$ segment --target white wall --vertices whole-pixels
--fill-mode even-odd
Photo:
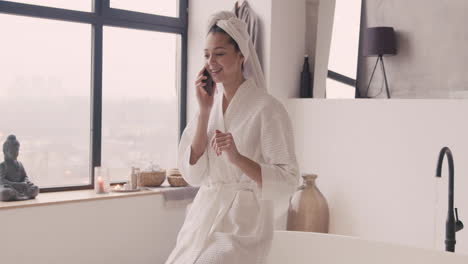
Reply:
[[[361,30],[367,27],[384,26],[394,27],[396,33],[397,55],[385,57],[385,68],[392,98],[467,98],[468,88],[467,84],[468,78],[466,71],[468,67],[468,51],[466,47],[468,43],[468,32],[466,28],[466,12],[468,8],[468,1],[462,0],[441,1],[437,0],[418,0],[406,1],[404,5],[400,0],[373,0],[364,2],[364,20]],[[375,62],[376,57],[360,57],[359,82],[358,86],[362,94],[367,87]],[[383,76],[378,68],[369,89],[372,96],[378,93]],[[385,92],[378,97],[386,97]]]
[[[272,0],[271,26],[270,55],[270,70],[267,75],[268,83],[268,89],[271,94],[279,98],[299,98],[300,78],[304,57],[307,51],[305,46],[306,40],[306,33],[305,16],[306,4],[305,0],[294,0],[290,1],[278,0]]]
[[[318,7],[318,19],[316,43],[315,58],[314,80],[313,89],[313,98],[324,98],[325,94],[326,82],[328,70],[328,64],[330,51],[330,47],[332,35],[333,19],[336,0],[320,0]]]
[[[453,150],[455,165],[455,206],[459,208],[460,220],[468,221],[468,173],[468,125],[465,114],[468,110],[468,101],[458,100],[349,100],[292,99],[287,101],[287,108],[292,119],[295,131],[296,148],[301,170],[319,174],[317,184],[327,199],[330,207],[330,233],[363,237],[369,239],[429,248],[444,249],[445,223],[447,208],[448,173],[445,164],[442,179],[435,179],[436,164],[439,151],[443,146],[449,146]],[[468,230],[463,230],[457,233],[457,252],[468,253]]]
[[[311,73],[314,73],[315,63],[316,50],[317,34],[318,14],[319,4],[319,0],[307,0],[306,3],[306,10],[305,8],[306,14],[306,51],[309,56],[309,62]],[[311,90],[313,87],[313,83],[311,83]]]
[[[177,234],[183,222],[185,213],[185,206],[173,207],[165,207],[162,194],[68,203],[42,206],[0,210],[1,236],[0,242],[1,256],[1,263],[28,264],[32,263],[41,264],[76,264],[131,263],[146,264],[163,263],[174,246]]]

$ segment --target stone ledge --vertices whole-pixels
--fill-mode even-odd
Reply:
[[[179,188],[174,187],[162,186],[157,188],[149,188],[136,192],[110,192],[106,194],[96,194],[94,190],[87,190],[69,191],[59,192],[41,193],[34,199],[23,201],[18,201],[6,202],[0,201],[0,210],[9,209],[22,208],[36,206],[41,206],[57,204],[79,202],[98,200],[109,199],[113,199],[146,195],[151,195],[160,194],[165,191]]]

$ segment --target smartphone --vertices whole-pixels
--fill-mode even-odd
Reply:
[[[207,77],[207,79],[203,81],[207,84],[203,87],[206,92],[207,92],[209,96],[211,96],[213,91],[213,80],[207,69],[205,68],[203,75]]]

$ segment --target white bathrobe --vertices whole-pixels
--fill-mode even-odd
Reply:
[[[298,168],[295,155],[292,128],[289,118],[282,104],[272,97],[263,89],[257,88],[253,80],[246,80],[237,90],[224,115],[222,109],[223,90],[219,90],[215,95],[207,130],[209,142],[217,129],[223,132],[231,132],[239,153],[258,163],[261,167],[262,183],[261,188],[238,168],[229,162],[225,155],[218,156],[208,144],[204,153],[195,165],[190,165],[191,145],[197,124],[197,115],[189,124],[183,134],[179,147],[179,168],[189,184],[202,187],[188,210],[185,221],[177,239],[177,244],[166,263],[189,264],[193,263],[214,264],[240,264],[263,263],[271,245],[274,225],[274,214],[273,209],[280,200],[287,201],[298,185]]]

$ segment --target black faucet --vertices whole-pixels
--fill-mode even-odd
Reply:
[[[455,252],[456,237],[455,233],[463,228],[463,224],[458,218],[458,212],[456,207],[454,210],[454,166],[453,157],[451,151],[448,147],[443,147],[440,152],[438,160],[436,173],[436,177],[441,177],[441,172],[443,160],[446,154],[448,159],[449,165],[449,188],[448,195],[449,193],[448,202],[448,213],[446,223],[446,240],[445,238],[446,251]],[[455,209],[456,219],[454,213]]]

